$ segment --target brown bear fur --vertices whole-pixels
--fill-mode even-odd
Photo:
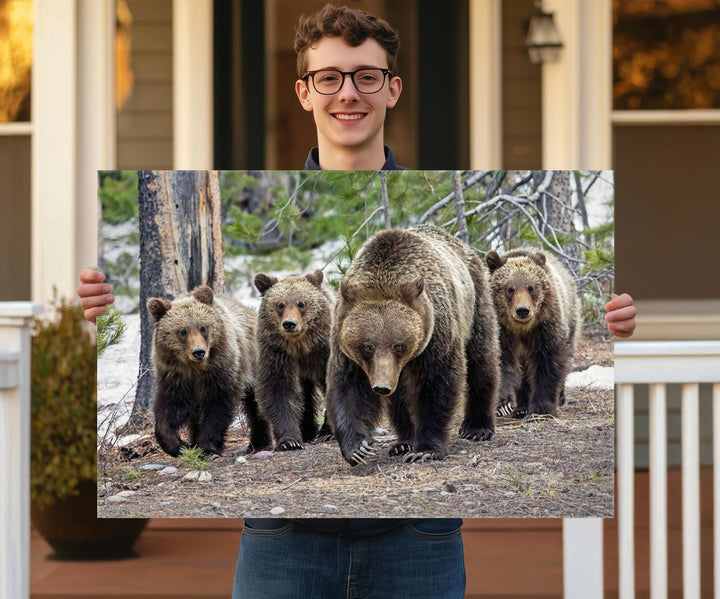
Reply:
[[[260,409],[271,426],[275,441],[275,450],[303,449],[303,443],[314,439],[318,433],[316,417],[319,407],[318,392],[325,392],[327,363],[329,355],[329,340],[335,296],[330,288],[322,285],[323,271],[317,270],[304,276],[291,276],[281,280],[263,273],[256,274],[255,285],[262,295],[258,318],[257,398]],[[321,434],[329,434],[328,428],[324,424]]]
[[[580,304],[575,283],[567,269],[554,256],[532,249],[524,248],[511,251],[502,256],[493,251],[487,254],[486,260],[491,272],[491,285],[501,331],[502,377],[500,404],[513,407],[513,416],[519,418],[529,413],[555,414],[557,407],[564,402],[564,380],[571,366],[581,325]]]
[[[196,445],[209,455],[222,453],[226,432],[234,417],[240,402],[244,404],[251,432],[251,441],[248,451],[269,447],[269,430],[259,414],[254,397],[252,360],[255,353],[256,313],[230,297],[216,296],[208,286],[200,286],[186,296],[170,301],[159,298],[148,298],[147,307],[154,322],[152,360],[155,376],[155,396],[154,400],[155,434],[162,449],[171,456],[177,456],[181,448]],[[180,428],[189,426],[189,444],[180,438]]]
[[[448,453],[449,427],[458,403],[467,395],[461,436],[475,440],[489,439],[494,431],[494,418],[499,382],[499,353],[497,324],[484,267],[478,256],[465,244],[434,227],[423,226],[406,230],[392,229],[378,233],[363,246],[341,283],[331,339],[327,401],[328,416],[344,457],[353,466],[371,453],[372,433],[386,403],[399,440],[390,450],[390,455],[405,455],[405,461],[443,459]]]

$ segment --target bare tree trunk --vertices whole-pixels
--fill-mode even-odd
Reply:
[[[583,190],[582,185],[581,177],[579,172],[575,171],[574,176],[576,186],[577,202],[577,206],[580,211],[582,218],[583,225],[585,228],[589,228],[589,223],[585,201],[585,195]]]
[[[465,214],[465,204],[462,187],[460,171],[453,171],[453,187],[455,198],[455,203],[457,215],[458,237],[467,244],[468,242],[468,235],[467,224]]]
[[[141,345],[138,381],[133,409],[127,427],[147,424],[153,385],[151,358],[152,324],[145,306],[149,297],[174,298],[202,284],[210,285],[216,292],[225,292],[221,221],[221,202],[218,174],[214,171],[140,171],[138,178],[140,245],[140,291]]]
[[[554,239],[557,233],[565,235],[570,234],[574,237],[576,233],[573,217],[572,202],[572,192],[570,184],[570,171],[555,171],[553,177],[546,194],[546,219],[548,230],[548,237]],[[576,260],[579,256],[578,244],[574,242],[565,241],[558,244],[565,247],[565,253]],[[573,261],[566,264],[577,277],[578,274],[578,261]]]
[[[391,228],[391,223],[389,205],[388,193],[387,188],[386,175],[385,171],[380,171],[380,177],[381,185],[380,189],[382,200],[384,217],[385,219],[385,225],[386,229]]]

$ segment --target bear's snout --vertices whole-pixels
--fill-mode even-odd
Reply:
[[[530,314],[530,310],[531,309],[526,306],[522,305],[516,308],[515,312],[517,316],[521,319],[527,319]]]
[[[297,324],[296,320],[288,318],[289,319],[285,319],[282,323],[283,329],[287,332],[297,332]]]
[[[390,395],[392,392],[392,388],[386,383],[379,383],[374,385],[373,385],[372,389],[376,394],[384,396]]]
[[[198,361],[202,360],[205,356],[207,351],[203,348],[194,348],[191,353],[194,359],[198,360]]]

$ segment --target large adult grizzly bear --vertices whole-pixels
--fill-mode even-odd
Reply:
[[[530,413],[555,414],[558,405],[564,404],[564,382],[571,365],[581,324],[580,304],[575,283],[567,269],[551,255],[532,249],[515,249],[500,257],[494,250],[487,253],[486,260],[491,272],[491,285],[501,331],[502,367],[502,380],[499,405],[511,407],[513,417],[520,418]]]
[[[499,382],[499,353],[497,325],[484,266],[481,261],[467,245],[434,227],[424,226],[406,230],[390,229],[379,233],[365,243],[341,283],[331,338],[327,400],[328,416],[344,457],[353,466],[372,453],[372,432],[379,419],[383,405],[387,403],[398,440],[390,450],[390,455],[405,455],[404,461],[443,459],[448,453],[449,428],[458,402],[467,394],[464,419],[460,433],[463,438],[478,440],[490,439],[494,431],[494,418]]]
[[[229,297],[215,296],[209,286],[200,286],[186,296],[171,301],[159,298],[148,298],[147,307],[154,322],[152,361],[155,374],[155,396],[154,401],[155,435],[164,452],[176,457],[182,447],[196,445],[209,455],[222,453],[226,432],[242,402],[246,410],[251,436],[247,452],[270,447],[269,429],[259,414],[254,396],[252,360],[255,352],[256,312]],[[189,444],[182,440],[179,431],[186,424],[189,428]]]
[[[263,297],[258,316],[257,344],[258,348],[257,369],[257,398],[261,411],[272,427],[276,451],[302,449],[303,443],[314,439],[318,433],[316,416],[319,408],[318,392],[325,392],[330,333],[335,296],[329,287],[323,285],[323,271],[317,270],[304,276],[291,276],[281,280],[263,273],[256,274],[255,285]],[[324,424],[322,434],[329,433],[328,428]]]

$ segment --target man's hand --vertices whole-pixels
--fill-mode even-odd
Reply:
[[[113,303],[115,298],[111,294],[111,286],[103,283],[105,276],[103,273],[90,269],[84,269],[80,274],[80,279],[81,283],[77,289],[77,294],[81,299],[81,305],[84,310],[84,316],[86,320],[95,323],[97,317],[107,311],[107,305]]]
[[[637,311],[633,304],[633,300],[631,296],[627,294],[617,295],[612,293],[612,300],[605,305],[606,314],[605,319],[608,325],[608,329],[617,337],[626,338],[632,336],[636,325],[635,318]]]

